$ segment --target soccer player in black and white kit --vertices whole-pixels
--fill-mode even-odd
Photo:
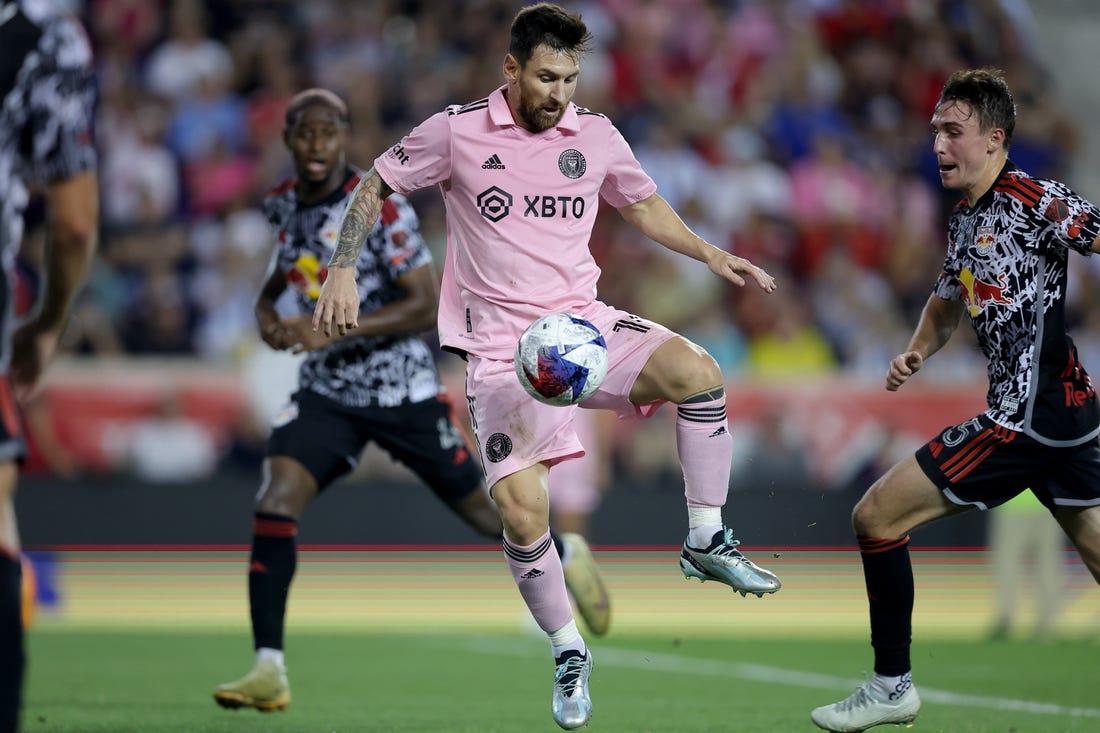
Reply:
[[[19,463],[25,452],[17,403],[31,394],[56,349],[74,295],[85,281],[95,249],[98,214],[96,158],[92,142],[94,103],[90,46],[82,27],[72,18],[58,14],[44,2],[0,2],[0,262],[4,273],[0,280],[0,733],[14,733],[18,729],[25,661],[21,607],[20,543],[13,503]],[[33,184],[42,184],[48,202],[45,286],[41,299],[28,319],[16,327],[14,309],[14,263],[23,235],[23,217]]]
[[[271,348],[307,353],[299,373],[299,388],[277,421],[268,444],[263,483],[256,500],[249,577],[250,604],[256,664],[244,678],[217,687],[213,696],[224,708],[252,707],[262,711],[286,709],[290,699],[283,652],[284,619],[289,587],[295,571],[297,526],[304,509],[320,492],[353,468],[362,449],[372,440],[417,474],[448,507],[482,535],[500,540],[504,527],[485,487],[481,468],[454,418],[429,348],[418,333],[436,326],[438,286],[430,252],[420,234],[418,216],[404,196],[390,196],[356,263],[362,305],[358,328],[333,338],[312,329],[312,314],[338,234],[346,204],[364,174],[346,163],[345,154],[349,124],[346,103],[329,90],[311,89],[297,94],[288,105],[284,140],[293,158],[296,176],[270,192],[262,207],[278,238],[271,271],[254,308],[262,338]],[[585,540],[577,534],[554,536],[578,610],[596,635],[606,633],[611,615],[607,594]],[[289,289],[300,314],[281,318],[275,301]]]
[[[1068,254],[1100,252],[1100,210],[1058,181],[1033,178],[1007,159],[1015,122],[1015,104],[1002,72],[992,69],[957,71],[946,81],[930,122],[942,185],[965,196],[949,219],[946,262],[905,352],[891,360],[885,388],[896,392],[950,337],[966,313],[988,363],[988,410],[958,425],[947,428],[876,481],[854,508],[853,523],[861,552],[869,604],[874,677],[843,701],[814,709],[810,718],[822,729],[838,732],[861,731],[880,724],[912,722],[922,705],[911,676],[910,653],[914,582],[908,547],[909,531],[928,522],[971,509],[996,507],[1029,488],[1055,516],[1095,579],[1100,582],[1100,413],[1093,386],[1065,326]]]

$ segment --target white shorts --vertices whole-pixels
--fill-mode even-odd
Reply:
[[[554,463],[585,453],[572,424],[577,406],[559,407],[539,402],[526,393],[515,374],[513,361],[485,359],[469,354],[466,374],[466,392],[471,417],[489,488],[503,477],[542,462]],[[657,348],[677,335],[666,327],[596,301],[578,314],[600,329],[608,348],[609,360],[608,373],[600,387],[584,404],[584,408],[613,410],[621,419],[651,416],[660,406],[660,401],[638,406],[629,402],[629,393],[641,371]]]

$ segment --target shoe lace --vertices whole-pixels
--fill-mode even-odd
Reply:
[[[870,689],[869,682],[865,682],[852,694],[847,698],[835,704],[835,708],[839,711],[846,712],[865,707],[871,703]]]
[[[555,686],[560,689],[563,695],[568,696],[572,695],[576,688],[579,682],[586,663],[586,657],[576,656],[570,656],[563,663],[556,665],[555,676]]]
[[[710,554],[718,556],[740,558],[744,558],[744,556],[740,551],[736,549],[741,542],[733,538],[733,533],[732,528],[724,528],[722,541]]]

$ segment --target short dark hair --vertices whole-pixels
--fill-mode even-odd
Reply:
[[[977,115],[980,130],[984,132],[996,128],[1002,128],[1005,133],[1005,148],[1009,148],[1015,125],[1016,111],[1014,99],[1005,79],[1004,71],[994,68],[958,70],[948,77],[936,106],[937,110],[948,101],[965,101]]]
[[[511,26],[509,52],[522,67],[532,56],[535,48],[543,44],[557,51],[566,53],[573,56],[579,56],[588,50],[591,40],[591,36],[585,24],[579,15],[572,13],[557,5],[543,2],[523,8],[516,15]]]
[[[347,105],[342,98],[330,90],[321,88],[309,88],[295,95],[288,104],[285,115],[285,125],[288,130],[295,125],[301,112],[308,107],[315,105],[325,106],[337,112],[340,121],[345,124],[349,124],[349,114]]]

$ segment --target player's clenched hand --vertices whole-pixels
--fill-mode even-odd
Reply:
[[[13,336],[11,363],[9,368],[14,396],[19,403],[26,403],[38,391],[43,372],[56,351],[60,333],[55,330],[41,329],[34,320],[16,330]]]
[[[351,267],[330,267],[315,308],[312,323],[313,330],[321,329],[326,336],[332,336],[333,332],[344,335],[347,330],[358,327],[358,317],[360,300],[355,278],[355,270]]]
[[[745,275],[754,280],[761,289],[769,293],[776,289],[775,279],[763,269],[753,264],[749,260],[718,249],[716,256],[712,257],[708,265],[714,273],[737,285],[745,285]]]
[[[886,390],[891,391],[897,391],[899,387],[921,368],[923,364],[923,357],[916,350],[897,355],[890,363],[889,369],[886,380]]]
[[[333,338],[312,329],[310,317],[303,315],[284,318],[283,323],[288,335],[288,347],[292,353],[297,354],[321,349],[333,343]]]

